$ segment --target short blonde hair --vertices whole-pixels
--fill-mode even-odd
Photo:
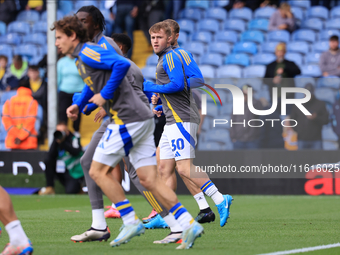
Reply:
[[[285,52],[286,52],[286,44],[284,43],[281,43],[277,44],[277,45],[275,49],[275,51],[281,50]]]
[[[290,5],[288,3],[284,2],[283,1],[280,5],[280,9],[288,11],[290,11]]]
[[[155,24],[149,29],[149,33],[151,36],[151,33],[157,33],[161,30],[163,29],[166,35],[169,37],[172,35],[171,29],[170,25],[166,22],[159,22]]]

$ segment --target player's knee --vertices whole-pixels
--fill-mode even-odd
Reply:
[[[146,188],[146,189],[150,191],[151,190],[153,189],[155,183],[155,179],[154,181],[151,177],[147,176],[145,177],[140,178],[140,182],[142,186]]]
[[[100,172],[96,171],[94,168],[90,168],[89,173],[90,177],[96,182],[100,177]]]
[[[83,155],[80,160],[80,163],[83,170],[86,171],[86,170],[88,171],[90,167],[89,161],[87,160],[86,159]]]
[[[177,169],[178,174],[182,177],[186,177],[188,178],[190,177],[190,173],[188,173],[187,168],[181,165],[179,165],[176,167]]]

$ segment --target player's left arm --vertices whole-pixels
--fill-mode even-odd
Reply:
[[[181,60],[177,57],[177,55],[170,52],[171,53],[167,53],[164,57],[163,63],[163,67],[168,76],[170,80],[170,83],[162,85],[157,85],[150,81],[146,81],[143,83],[144,87],[144,91],[149,92],[161,93],[166,94],[174,93],[182,91],[185,87],[184,76],[182,64]]]

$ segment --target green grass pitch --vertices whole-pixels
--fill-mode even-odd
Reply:
[[[205,234],[195,242],[194,248],[186,251],[175,251],[177,244],[163,245],[158,245],[151,243],[166,236],[170,230],[147,230],[144,236],[134,238],[128,243],[112,249],[108,242],[74,243],[69,240],[72,235],[81,233],[90,227],[91,221],[91,211],[88,196],[84,195],[73,196],[61,195],[47,197],[31,196],[12,196],[14,207],[21,222],[27,234],[33,243],[35,251],[34,255],[59,254],[80,255],[112,254],[141,255],[160,254],[164,255],[177,253],[194,254],[257,254],[330,244],[340,243],[340,196],[322,196],[318,197],[302,196],[236,196],[231,207],[231,217],[225,227],[220,227],[216,207],[209,201],[217,217],[216,222],[209,224],[204,224]],[[149,214],[151,208],[141,196],[128,196],[137,214],[141,218]],[[197,216],[198,208],[192,196],[179,196],[180,201],[185,205],[193,216]],[[111,231],[111,241],[117,236],[122,223],[121,219],[108,219],[107,223]],[[302,254],[318,255],[323,254],[340,254],[340,248],[316,251]],[[0,240],[0,246],[4,247],[8,240],[7,234],[2,225],[3,234]],[[65,212],[65,210],[79,210],[79,212]],[[105,205],[110,205],[109,201],[105,197]]]

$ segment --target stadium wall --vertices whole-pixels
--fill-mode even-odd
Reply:
[[[301,176],[294,176],[290,175],[289,178],[269,178],[263,177],[249,178],[237,177],[228,178],[227,173],[224,177],[215,178],[211,174],[211,179],[219,188],[222,193],[239,194],[278,195],[340,195],[340,172],[334,168],[332,172],[321,172],[317,174],[305,173]],[[242,151],[198,151],[196,154],[195,164],[203,166],[208,162],[214,162],[222,164],[227,161],[232,166],[239,170],[241,166],[250,165],[271,165],[275,166],[286,165],[310,165],[322,163],[334,163],[339,162],[339,151],[307,151],[264,150]],[[31,151],[24,152],[20,151],[5,152],[4,150],[0,154],[0,185],[7,187],[12,187],[17,185],[30,187],[39,185],[44,186],[44,179],[42,176],[45,166],[42,162],[46,156],[46,152]],[[130,194],[138,194],[137,190],[128,179],[125,174],[123,186]],[[179,177],[177,192],[179,194],[189,194],[181,179]],[[19,178],[24,178],[25,182],[18,182]]]

